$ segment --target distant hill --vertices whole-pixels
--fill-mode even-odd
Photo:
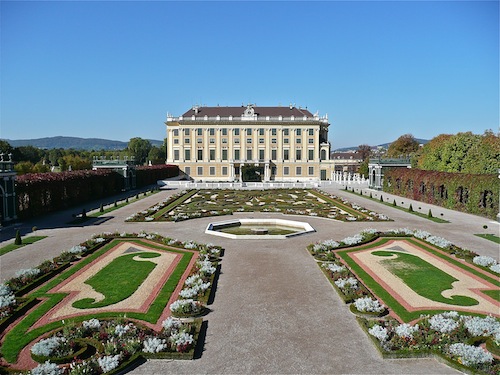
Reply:
[[[57,148],[83,150],[122,150],[127,148],[128,142],[117,141],[97,138],[84,138],[74,137],[57,136],[53,137],[49,137],[34,139],[12,140],[5,139],[12,147],[31,146],[43,149],[50,149]],[[161,146],[164,142],[159,140],[149,140],[153,146]]]
[[[347,147],[335,149],[334,152],[343,152],[356,151],[358,148],[358,146],[354,146],[350,147]],[[387,149],[392,142],[388,142],[390,143],[385,143],[373,146],[372,147],[371,145],[372,149],[381,147]],[[429,142],[429,140],[424,139],[414,138],[421,144],[425,144]]]

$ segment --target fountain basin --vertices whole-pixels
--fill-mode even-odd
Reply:
[[[309,223],[290,220],[276,219],[235,219],[225,221],[209,223],[204,233],[208,234],[233,239],[285,239],[316,231]]]

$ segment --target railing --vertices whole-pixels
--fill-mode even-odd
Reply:
[[[212,116],[208,117],[202,116],[180,116],[178,117],[167,117],[167,122],[180,121],[232,121],[265,122],[328,122],[328,119],[325,117],[300,117],[268,116],[257,116],[253,118],[243,117],[245,116],[232,117]]]

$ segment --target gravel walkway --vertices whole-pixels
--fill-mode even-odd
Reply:
[[[364,228],[390,229],[404,227],[425,230],[448,239],[458,245],[498,259],[499,245],[472,235],[476,233],[499,233],[498,223],[487,219],[443,209],[382,193],[392,202],[394,198],[426,213],[429,207],[436,216],[443,212],[449,224],[436,224],[428,220],[334,188],[327,188],[327,192],[343,196],[353,202],[391,217],[396,222],[358,223],[343,223],[319,218],[289,217],[298,220],[307,220],[317,231],[313,233],[287,240],[234,240],[206,235],[204,230],[210,219],[199,219],[178,223],[124,223],[123,219],[131,214],[148,207],[176,192],[172,190],[162,191],[111,213],[109,219],[100,224],[80,227],[69,227],[64,223],[71,220],[71,211],[22,225],[28,226],[37,225],[41,229],[35,234],[48,236],[48,238],[0,257],[1,280],[8,279],[17,269],[35,266],[95,234],[113,230],[135,232],[144,230],[184,240],[189,239],[204,243],[211,242],[222,246],[226,249],[214,303],[210,306],[213,311],[206,316],[207,326],[205,343],[201,357],[193,361],[177,361],[151,360],[133,370],[132,374],[336,374],[344,373],[371,374],[453,374],[458,372],[433,359],[384,360],[343,303],[305,248],[309,243],[330,239],[338,240],[357,233]],[[281,214],[244,214],[245,217],[282,217]],[[0,243],[0,246],[13,242],[12,238]],[[482,229],[483,225],[488,225],[488,230]]]

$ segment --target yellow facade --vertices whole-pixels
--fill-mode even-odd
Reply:
[[[167,116],[167,163],[177,165],[190,178],[197,181],[242,181],[242,168],[252,165],[262,181],[305,181],[329,179],[332,174],[332,165],[329,160],[330,146],[328,139],[328,118],[312,114],[304,109],[292,107],[257,107],[250,105],[244,107],[196,107],[179,117]]]

